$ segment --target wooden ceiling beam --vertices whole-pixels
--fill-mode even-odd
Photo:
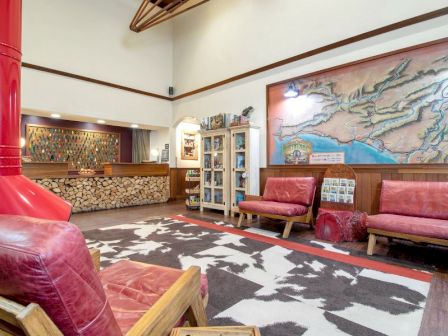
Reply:
[[[133,18],[131,22],[130,27],[134,26],[138,21],[140,19],[143,12],[146,8],[150,2],[150,0],[143,0],[136,13]]]
[[[163,0],[157,0],[146,12],[142,12],[135,24],[137,25],[138,24],[154,10],[154,9],[159,8],[159,11],[163,10],[159,6]],[[151,1],[150,0],[146,0],[149,1],[146,3],[151,3]]]
[[[210,0],[171,0],[171,2],[167,3],[162,0],[143,0],[130,24],[130,29],[136,32],[140,32],[150,28],[156,25],[172,18],[186,11],[205,3]],[[154,9],[158,9],[158,11],[154,13]]]
[[[168,15],[174,11],[182,6],[185,2],[185,0],[176,0],[169,4],[173,6],[168,6],[162,10],[145,20],[140,26],[141,31],[142,31],[146,29],[155,22],[159,22],[159,20]]]

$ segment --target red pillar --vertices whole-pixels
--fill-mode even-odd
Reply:
[[[21,215],[47,219],[62,220],[68,220],[71,213],[71,205],[54,194],[36,184],[21,174],[20,124],[20,86],[21,64],[21,0],[0,0],[0,214]]]
[[[11,175],[18,175],[21,173],[20,138],[20,78],[21,46],[21,0],[0,0],[0,126],[0,176]]]

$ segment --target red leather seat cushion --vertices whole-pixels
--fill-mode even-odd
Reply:
[[[448,219],[448,182],[430,182],[408,181],[396,181],[384,180],[382,184],[380,204],[380,213],[385,213],[421,217],[444,219]]]
[[[174,283],[184,272],[181,270],[123,260],[105,269],[100,272],[100,278],[107,296],[113,312],[123,334],[126,334],[130,329],[148,310]],[[206,296],[208,292],[208,284],[206,276],[202,274],[201,279],[201,293],[202,297]],[[186,320],[181,319],[180,325]]]
[[[372,228],[401,233],[444,239],[448,239],[448,221],[439,219],[416,217],[388,214],[378,214],[378,215],[367,216],[367,227]]]
[[[290,177],[286,178],[274,177],[269,177],[266,182],[263,198],[264,201],[270,201],[286,203],[300,204],[306,206],[310,206],[313,200],[316,184],[315,177]]]
[[[250,211],[268,214],[278,215],[285,216],[299,216],[303,215],[307,213],[308,208],[302,205],[298,204],[285,203],[269,201],[241,201],[238,205],[240,209]]]
[[[66,222],[52,221],[19,216],[0,215],[0,295],[25,305],[33,302],[39,304],[56,324],[64,335],[122,335],[108,303],[99,278],[95,270],[82,233],[76,226]]]

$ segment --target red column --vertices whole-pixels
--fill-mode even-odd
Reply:
[[[71,204],[35,183],[21,174],[20,124],[20,86],[21,64],[21,0],[0,0],[0,214],[29,216],[46,219],[61,220],[68,220],[71,214]]]
[[[0,176],[9,175],[17,175],[21,173],[20,140],[20,90],[21,34],[21,0],[0,0]]]

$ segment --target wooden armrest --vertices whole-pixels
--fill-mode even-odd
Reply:
[[[100,269],[100,259],[101,253],[99,249],[93,248],[91,249],[89,249],[90,254],[96,271],[98,272]]]
[[[196,266],[191,266],[170,288],[137,322],[128,332],[125,336],[168,335],[172,329],[185,313],[191,326],[207,326],[207,319],[200,293],[200,268]]]
[[[35,303],[31,303],[27,306],[23,306],[15,302],[0,296],[0,335],[35,335],[58,336],[64,336],[58,328],[39,305]],[[22,330],[23,332],[18,333],[18,330]]]
[[[245,200],[248,201],[259,201],[263,200],[262,196],[250,195],[245,195]]]

